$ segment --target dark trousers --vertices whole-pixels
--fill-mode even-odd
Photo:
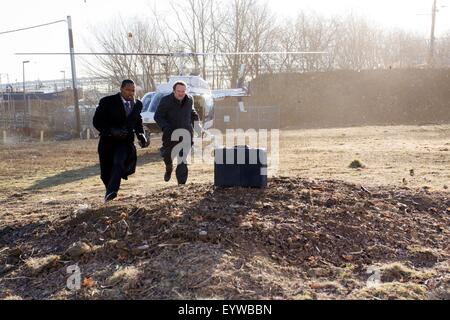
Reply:
[[[167,168],[168,167],[173,168],[173,161],[176,156],[177,160],[177,166],[175,171],[176,177],[177,180],[179,184],[185,184],[187,181],[188,175],[188,171],[187,160],[186,160],[188,152],[186,152],[186,156],[183,155],[183,150],[180,151],[178,155],[172,155],[172,151],[175,146],[170,146],[172,147],[161,148],[161,154],[163,158],[164,162]]]
[[[106,189],[106,195],[112,192],[118,192],[119,190],[122,177],[125,171],[125,164],[128,157],[130,148],[127,144],[104,144],[100,143],[98,149],[100,161],[101,177]]]

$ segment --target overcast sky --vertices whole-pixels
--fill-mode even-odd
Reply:
[[[90,33],[93,28],[100,28],[114,17],[121,16],[127,19],[146,14],[152,6],[164,9],[170,0],[161,1],[149,0],[64,0],[14,0],[12,1],[2,1],[0,13],[0,32],[36,25],[63,19],[68,15],[72,17],[76,51],[86,51]],[[424,37],[429,37],[430,28],[432,0],[268,0],[269,4],[275,12],[282,16],[294,15],[301,10],[313,11],[325,16],[340,15],[353,13],[367,18],[371,21],[387,28],[398,28],[416,32]],[[31,60],[26,66],[26,76],[27,80],[62,78],[64,70],[68,79],[70,75],[70,57],[18,56],[13,54],[17,52],[68,52],[67,24],[60,23],[51,26],[15,33],[0,35],[0,69],[1,83],[5,84],[8,78],[11,83],[22,81],[22,60]],[[450,8],[441,8],[437,18],[436,34],[438,36],[450,30]],[[450,0],[438,0],[438,6],[450,5]],[[85,74],[78,63],[77,73],[81,76]]]

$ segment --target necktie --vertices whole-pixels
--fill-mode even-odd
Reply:
[[[129,115],[131,111],[130,102],[126,101],[125,103],[125,107],[127,116]]]

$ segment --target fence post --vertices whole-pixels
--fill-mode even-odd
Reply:
[[[3,143],[6,144],[6,138],[7,140],[6,135],[6,130],[3,130]]]
[[[87,140],[90,140],[90,128],[87,128]]]
[[[40,132],[40,142],[43,143],[44,141],[44,132],[42,129]]]

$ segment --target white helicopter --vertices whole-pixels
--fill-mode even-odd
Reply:
[[[179,75],[175,76],[170,76],[167,83],[159,84],[156,91],[147,93],[142,97],[143,109],[141,114],[144,125],[150,133],[160,132],[159,127],[155,124],[154,116],[160,101],[162,97],[173,92],[173,85],[178,81],[184,81],[187,85],[187,93],[193,97],[196,110],[199,114],[204,130],[207,130],[213,126],[214,114],[214,101],[223,99],[226,97],[238,97],[240,111],[245,112],[244,104],[241,98],[249,95],[248,89],[242,86],[232,89],[225,89],[211,90],[209,83],[201,77],[197,75]],[[244,76],[245,65],[241,65],[239,76],[239,80]],[[243,81],[238,81],[239,85]]]

